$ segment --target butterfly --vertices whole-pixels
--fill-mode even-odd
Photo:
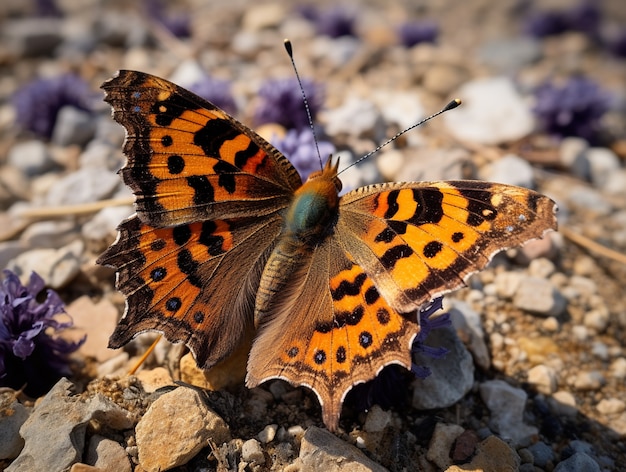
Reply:
[[[320,400],[323,422],[332,431],[337,429],[343,400],[352,386],[372,379],[389,363],[411,367],[411,345],[420,329],[416,312],[438,296],[463,286],[469,275],[483,268],[497,252],[543,236],[546,231],[556,229],[555,204],[551,199],[528,189],[478,181],[442,181],[375,184],[353,190],[340,197],[339,161],[331,158],[304,182],[288,159],[264,139],[213,104],[168,81],[145,73],[125,70],[103,84],[105,99],[113,108],[113,118],[127,129],[124,151],[128,162],[119,172],[136,197],[136,214],[121,223],[118,238],[97,261],[117,269],[117,288],[126,295],[126,312],[111,336],[109,346],[118,349],[140,333],[159,330],[169,341],[186,343],[201,368],[207,369],[226,359],[252,335],[245,385],[253,388],[270,379],[283,379],[294,385],[310,387]]]

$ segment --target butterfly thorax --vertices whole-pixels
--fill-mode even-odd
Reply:
[[[313,173],[308,179],[294,194],[293,199],[286,212],[282,232],[264,268],[256,298],[255,311],[255,320],[257,324],[263,316],[274,311],[278,305],[283,307],[290,302],[286,295],[285,286],[292,287],[297,286],[300,271],[306,268],[316,246],[332,233],[338,217],[339,198],[338,193],[341,189],[341,182],[337,176],[338,161],[334,164],[329,160],[323,170]]]

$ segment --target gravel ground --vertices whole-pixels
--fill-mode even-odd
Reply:
[[[626,290],[626,8],[620,0],[597,2],[549,1],[381,2],[293,4],[289,2],[137,2],[8,2],[0,5],[0,264],[27,282],[33,269],[42,277],[21,292],[5,272],[0,351],[5,376],[0,378],[0,470],[144,471],[161,470],[435,470],[613,471],[626,465]],[[133,213],[132,195],[115,172],[123,165],[123,129],[114,122],[98,88],[119,69],[142,70],[171,80],[208,98],[277,144],[303,173],[318,166],[300,95],[282,40],[290,37],[311,106],[322,153],[339,152],[345,165],[459,95],[464,105],[403,136],[341,176],[347,189],[374,182],[477,178],[531,187],[553,198],[559,206],[559,232],[496,256],[488,268],[470,279],[469,286],[445,297],[444,306],[453,326],[433,329],[425,344],[450,351],[444,357],[417,353],[414,361],[432,371],[424,380],[393,367],[385,370],[375,385],[356,389],[347,397],[337,435],[325,431],[317,398],[311,391],[274,380],[249,391],[242,384],[246,353],[240,353],[224,368],[207,374],[198,371],[182,347],[160,342],[136,375],[125,374],[155,338],[144,334],[119,351],[106,349],[107,340],[123,310],[124,299],[114,288],[114,272],[95,264],[96,257],[115,240],[117,223]],[[52,314],[67,322],[60,310],[64,303],[75,325],[58,327],[66,343],[55,350],[71,353],[70,358],[50,354]],[[44,302],[47,324],[9,325],[10,315],[26,321],[34,304]],[[34,354],[19,358],[17,337],[34,339]],[[36,296],[44,284],[61,298]]]

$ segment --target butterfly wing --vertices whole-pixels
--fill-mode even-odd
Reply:
[[[283,379],[295,385],[307,386],[315,392],[321,404],[324,423],[331,431],[336,430],[344,398],[352,386],[375,377],[384,366],[395,363],[411,368],[410,346],[419,329],[414,315],[401,315],[388,305],[378,292],[373,281],[341,246],[333,235],[316,248],[312,257],[293,278],[289,293],[283,295],[291,301],[262,322],[249,355],[246,383],[250,388],[272,378]],[[286,329],[286,326],[297,326],[297,329]]]
[[[194,352],[199,365],[207,368],[229,355],[253,328],[252,314],[255,294],[262,269],[282,226],[282,213],[302,181],[295,169],[282,154],[252,131],[212,104],[165,80],[140,72],[120,71],[119,75],[103,84],[107,101],[112,105],[114,118],[127,129],[124,151],[129,161],[121,171],[123,179],[136,195],[137,215],[122,223],[118,240],[97,260],[101,264],[113,266],[118,270],[117,287],[127,296],[127,310],[110,340],[110,346],[116,348],[128,342],[134,336],[147,330],[161,331],[171,342],[185,342]]]
[[[336,430],[343,400],[352,386],[373,379],[387,364],[396,363],[410,369],[412,342],[419,331],[416,310],[438,296],[462,286],[469,275],[485,266],[496,252],[542,236],[548,229],[556,229],[555,206],[551,200],[530,190],[510,186],[473,181],[397,183],[375,185],[358,189],[342,197],[335,232],[316,248],[311,259],[293,279],[292,293],[284,295],[290,300],[280,305],[284,308],[262,323],[249,357],[247,385],[255,386],[271,378],[281,378],[295,385],[305,385],[316,392],[322,406],[324,422],[330,430]],[[298,330],[283,329],[287,325],[298,326]],[[276,356],[262,355],[274,351]]]
[[[292,194],[302,183],[295,169],[281,153],[251,130],[209,102],[168,81],[145,73],[123,70],[115,77],[104,83],[105,99],[112,106],[114,119],[125,127],[127,132],[124,151],[128,158],[127,165],[120,170],[124,181],[137,196],[136,206],[138,215],[143,222],[156,226],[166,226],[210,219],[223,219],[251,216],[261,217],[287,205]]]
[[[484,268],[497,252],[522,244],[531,239],[543,237],[544,233],[557,227],[555,203],[547,197],[525,188],[479,181],[448,181],[442,182],[389,183],[363,187],[347,194],[342,199],[337,231],[344,246],[372,279],[383,296],[397,311],[406,312],[418,309],[435,298],[463,286],[469,275]]]

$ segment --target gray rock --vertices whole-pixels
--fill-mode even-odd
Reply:
[[[134,209],[131,205],[125,206],[114,206],[103,208],[91,219],[82,226],[81,232],[86,241],[94,243],[101,243],[105,245],[111,242],[111,238],[117,235],[117,226],[125,219],[134,213]]]
[[[274,439],[278,430],[278,424],[270,424],[265,427],[257,436],[257,438],[261,443],[266,444],[272,442]]]
[[[604,191],[610,194],[615,195],[626,195],[626,169],[619,169],[610,174],[604,187]]]
[[[15,18],[3,25],[3,36],[9,47],[17,57],[47,56],[51,55],[54,50],[63,40],[62,33],[63,29],[61,20],[56,18]]]
[[[524,99],[517,91],[513,83],[510,79],[502,77],[476,79],[465,84],[458,93],[465,104],[453,113],[444,114],[443,119],[449,131],[458,139],[490,145],[519,139],[529,134],[534,128],[534,117]]]
[[[600,468],[597,462],[585,453],[577,452],[565,460],[560,462],[554,469],[554,472],[600,472]]]
[[[224,420],[208,407],[198,391],[194,389],[185,387],[180,387],[161,396],[155,400],[136,426],[135,430],[140,464],[146,471],[153,472],[165,470],[185,464],[212,441],[218,446],[230,440],[230,431]]]
[[[620,170],[621,166],[620,161],[616,154],[611,150],[607,148],[596,148],[590,148],[587,152],[587,156],[590,166],[591,181],[596,188],[603,189],[609,181],[611,175]]]
[[[80,263],[84,245],[81,240],[76,240],[71,243],[59,249],[34,249],[20,254],[7,265],[7,268],[13,271],[21,277],[28,277],[32,271],[36,272],[45,280],[47,285],[54,289],[58,289],[63,287],[69,283],[80,271]]]
[[[611,203],[596,189],[582,186],[575,186],[567,195],[568,202],[574,207],[582,211],[588,211],[592,215],[609,215],[613,210]]]
[[[108,197],[114,192],[119,183],[119,177],[115,173],[109,172],[100,168],[83,168],[64,177],[58,180],[53,184],[48,192],[46,199],[46,204],[50,206],[56,206],[78,204],[89,202],[94,202]]]
[[[573,384],[575,388],[579,390],[590,391],[595,391],[600,389],[606,384],[606,380],[602,374],[602,373],[596,370],[591,371],[581,371],[577,373],[573,380]]]
[[[368,411],[363,429],[363,430],[367,432],[382,432],[389,424],[391,420],[391,412],[383,410],[380,406],[375,405]]]
[[[117,442],[96,434],[89,441],[84,460],[88,464],[106,471],[127,472],[132,472],[130,460],[124,448]]]
[[[528,450],[533,454],[534,465],[543,469],[551,463],[553,463],[556,457],[552,449],[546,444],[542,442],[538,442],[528,447]]]
[[[126,429],[132,427],[133,421],[130,413],[99,394],[86,403],[81,397],[72,394],[73,383],[66,379],[61,379],[36,406],[31,414],[20,429],[20,435],[24,438],[25,444],[23,450],[15,461],[7,467],[6,472],[43,472],[68,470],[72,464],[81,461],[85,444],[85,435],[88,422],[99,421],[114,429]]]
[[[539,432],[536,427],[527,425],[523,422],[523,417],[527,399],[527,394],[521,389],[516,388],[501,380],[492,380],[482,383],[479,387],[481,397],[487,406],[491,413],[490,427],[502,437],[506,439],[510,439],[517,443]]]
[[[576,137],[567,137],[562,139],[559,150],[559,158],[560,162],[569,172],[571,174],[583,180],[587,180],[590,176],[590,165],[587,154],[589,146],[586,140]]]
[[[56,165],[45,143],[40,140],[31,140],[17,143],[9,149],[7,159],[9,164],[19,169],[26,175],[31,177],[45,173],[55,168]]]
[[[311,425],[307,430],[302,438],[299,457],[295,463],[302,472],[316,472],[320,471],[331,472],[380,472],[387,471],[387,469],[368,458],[365,454],[328,431]]]
[[[20,238],[26,246],[36,248],[52,248],[56,249],[68,244],[76,239],[77,230],[76,225],[73,221],[63,220],[49,220],[47,221],[39,221],[31,223],[22,234]]]
[[[321,114],[320,118],[325,124],[326,133],[330,136],[337,136],[343,134],[355,136],[372,136],[373,131],[381,128],[382,118],[380,112],[374,104],[370,101],[362,98],[352,97],[348,97],[342,105],[332,110],[328,110]]]
[[[491,364],[490,354],[485,341],[485,336],[480,315],[474,310],[467,303],[452,299],[452,308],[448,310],[453,326],[464,343],[472,354],[474,360],[479,367],[486,370]]]
[[[528,276],[521,281],[513,299],[513,303],[517,308],[539,315],[547,317],[550,316],[558,317],[564,312],[567,302],[561,293],[547,280],[541,278]]]
[[[265,464],[265,458],[263,450],[258,440],[254,439],[249,439],[243,443],[241,453],[242,460],[249,463],[259,464],[261,465]]]
[[[90,168],[107,169],[114,173],[120,168],[122,154],[120,151],[121,146],[115,146],[99,140],[93,139],[95,140],[90,141],[86,148],[79,158],[79,167],[84,168],[88,167]]]
[[[474,367],[472,356],[459,339],[454,329],[450,327],[433,330],[428,337],[427,344],[433,346],[444,346],[449,351],[444,358],[436,359],[419,352],[414,354],[413,361],[417,366],[427,366],[433,373],[425,379],[416,379],[413,383],[413,396],[412,403],[413,407],[422,410],[448,407],[461,399],[472,387],[474,380]]]
[[[11,393],[9,397],[3,395],[0,404],[0,460],[11,459],[17,458],[24,446],[24,441],[19,432],[21,427],[27,419],[29,415],[29,410],[15,399]]]
[[[528,188],[535,188],[533,170],[529,162],[514,154],[507,154],[484,169],[483,176],[485,180]]]
[[[79,145],[83,145],[90,141],[94,135],[95,131],[95,123],[90,113],[71,106],[64,106],[59,111],[53,131],[51,141],[55,144],[60,146]]]
[[[499,38],[485,41],[480,48],[478,52],[478,57],[494,71],[507,75],[512,75],[518,73],[523,66],[530,64],[534,62],[542,56],[541,47],[540,42],[533,38],[523,37],[514,37],[510,38]]]

